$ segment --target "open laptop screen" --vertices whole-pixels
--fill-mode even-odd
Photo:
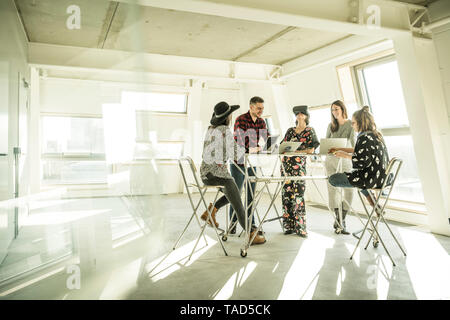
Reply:
[[[276,144],[277,141],[279,137],[279,135],[274,135],[268,138],[266,143],[263,149],[263,151],[269,151],[272,146],[272,145]]]

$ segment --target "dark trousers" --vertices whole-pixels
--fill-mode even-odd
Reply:
[[[219,209],[229,203],[231,203],[231,208],[235,209],[237,213],[237,219],[242,228],[245,229],[245,210],[240,197],[240,193],[238,188],[233,178],[224,178],[213,176],[212,174],[208,173],[206,177],[203,181],[205,185],[214,186],[225,186],[223,191],[225,195],[218,199],[215,204],[215,208]]]
[[[332,186],[336,187],[353,188],[354,188],[354,186],[350,184],[350,183],[345,173],[338,173],[331,175],[329,178],[329,182]],[[361,193],[363,193],[363,195],[368,196],[369,194],[367,190],[365,189],[361,189]]]
[[[238,188],[240,194],[242,189],[245,177],[244,173],[244,165],[237,165],[232,162],[230,166],[232,176]],[[249,218],[251,213],[252,207],[250,205],[253,199],[252,193],[254,193],[256,183],[249,183],[249,186],[247,194],[247,203],[248,205],[247,214]],[[251,168],[247,168],[248,172],[248,176],[254,176],[254,170],[256,173],[256,167]],[[230,208],[229,216],[231,220],[233,213],[233,208]],[[255,219],[253,216],[252,221],[252,225],[255,226]],[[232,222],[237,221],[235,217]],[[236,167],[239,166],[240,170]]]

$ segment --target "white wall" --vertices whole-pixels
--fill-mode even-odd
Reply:
[[[14,161],[13,152],[13,148],[19,144],[18,126],[19,90],[19,74],[28,81],[29,77],[27,62],[27,40],[17,14],[14,4],[12,0],[0,1],[0,74],[0,125],[3,129],[0,129],[0,153],[7,153],[9,157],[0,157],[0,200],[11,199],[14,191],[13,178],[13,165]],[[8,246],[14,234],[14,209],[10,207],[0,208],[0,264],[4,257]],[[28,159],[23,156],[22,161],[28,167]]]

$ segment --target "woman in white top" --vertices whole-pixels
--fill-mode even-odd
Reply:
[[[345,105],[341,100],[336,100],[331,105],[331,122],[327,129],[326,138],[347,138],[347,147],[355,147],[355,133],[347,114],[347,110]],[[351,171],[352,167],[351,160],[338,158],[331,154],[326,156],[325,166],[328,176],[337,173],[339,162],[342,161],[340,172]],[[339,220],[340,193],[339,189],[327,182],[329,199],[329,208],[335,212],[336,220]],[[342,221],[341,225],[345,228],[341,233],[345,234],[349,234],[346,230],[345,218],[353,199],[353,189],[349,188],[343,189],[345,202],[344,200],[342,204]],[[339,226],[335,221],[334,226],[335,231]]]

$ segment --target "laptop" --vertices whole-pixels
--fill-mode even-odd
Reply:
[[[295,151],[301,146],[302,142],[282,142],[279,147],[278,153],[282,154],[283,153],[295,152]]]
[[[267,139],[266,143],[263,148],[261,152],[262,153],[273,153],[276,149],[277,145],[276,143],[280,135],[274,135]]]
[[[320,149],[318,154],[322,155],[326,155],[328,154],[328,150],[332,148],[345,148],[347,145],[347,139],[345,138],[330,138],[326,139],[321,139],[320,142]]]

